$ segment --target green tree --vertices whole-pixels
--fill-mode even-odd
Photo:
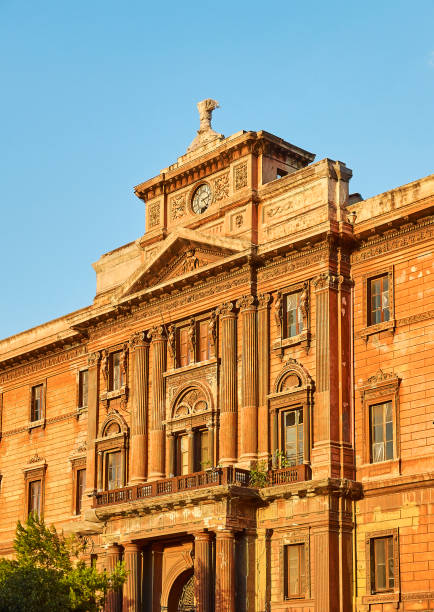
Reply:
[[[119,563],[112,573],[100,572],[93,566],[88,566],[81,558],[86,546],[76,536],[66,537],[53,526],[47,528],[43,519],[31,513],[24,525],[18,520],[14,545],[16,553],[16,560],[0,559],[0,612],[81,612],[99,612],[103,607],[108,590],[121,588],[126,579],[126,571],[123,564]]]

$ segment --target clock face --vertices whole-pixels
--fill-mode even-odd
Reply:
[[[197,188],[193,196],[192,203],[192,209],[195,214],[200,214],[206,211],[211,203],[212,198],[212,194],[210,186],[208,184],[204,183]]]

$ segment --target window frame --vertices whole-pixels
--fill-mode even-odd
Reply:
[[[284,545],[284,599],[288,600],[305,598],[306,588],[305,586],[306,582],[306,570],[305,559],[306,555],[305,544],[303,541],[298,543],[293,543]],[[298,553],[298,558],[297,565],[298,573],[299,589],[297,593],[290,593],[290,572],[289,553],[290,549],[297,549]],[[301,550],[303,554],[301,558]]]
[[[128,459],[129,437],[129,429],[123,418],[118,414],[109,413],[99,430],[98,437],[95,441],[98,460],[96,473],[97,477],[97,491],[106,491],[106,471],[107,453],[120,451],[121,460],[120,464],[121,478],[121,488],[125,487],[128,480]],[[113,434],[106,433],[114,422],[118,427],[119,431]]]
[[[82,367],[77,372],[77,410],[81,412],[81,411],[85,411],[88,407],[88,403],[89,381],[89,367]],[[86,371],[87,373],[87,401],[84,405],[83,401],[82,384],[82,377]]]
[[[215,338],[211,331],[210,321],[213,317],[213,312],[207,312],[201,315],[193,317],[187,320],[184,320],[175,325],[175,357],[174,359],[175,369],[186,368],[205,363],[214,360],[217,356],[217,331],[218,327],[217,320],[215,316]],[[201,360],[202,347],[200,334],[202,325],[207,325],[207,359]],[[181,349],[181,333],[187,334],[186,343],[189,357],[184,364]],[[193,326],[194,343],[193,352],[188,345],[188,330]]]
[[[395,314],[395,306],[394,266],[392,265],[379,270],[373,270],[370,272],[362,275],[362,315],[363,327],[358,334],[367,342],[370,336],[377,333],[385,331],[393,333],[396,327]],[[370,282],[382,276],[388,276],[389,306],[389,320],[378,323],[370,323]]]
[[[46,396],[47,388],[46,379],[33,383],[29,388],[29,402],[28,425],[28,429],[30,430],[36,427],[43,426],[45,425],[46,401]],[[41,387],[42,391],[41,411],[39,419],[32,419],[33,413],[34,389]]]
[[[298,448],[298,435],[300,427],[300,423],[295,423],[294,427],[295,427],[297,433],[296,438],[296,445],[297,449],[296,454],[296,463],[286,466],[287,467],[295,467],[304,463],[305,459],[306,446],[305,435],[305,423],[304,418],[305,408],[301,405],[294,404],[290,406],[281,408],[279,411],[278,425],[279,429],[278,433],[279,447],[280,452],[286,461],[286,445],[285,434],[286,428],[284,423],[285,415],[292,413],[300,413],[303,415],[302,428],[303,432],[302,439],[303,442],[302,447],[302,458],[301,462],[298,461],[299,457]],[[280,458],[279,462],[281,462]]]
[[[295,532],[285,534],[272,543],[273,546],[278,548],[279,569],[278,574],[281,580],[281,597],[283,602],[293,601],[295,602],[311,598],[310,552],[310,534],[309,529],[302,529]],[[286,547],[295,545],[304,545],[304,588],[297,597],[287,596],[287,586],[286,582],[287,578],[286,553]]]
[[[366,533],[365,545],[366,565],[366,591],[367,595],[363,597],[363,603],[369,604],[386,602],[399,601],[400,595],[400,566],[399,543],[399,528],[395,528]],[[380,539],[392,537],[394,572],[394,587],[386,590],[376,590],[373,580],[373,575],[375,580],[375,559],[372,554],[373,542]]]
[[[301,344],[307,352],[309,350],[311,337],[310,327],[311,323],[311,278],[307,280],[281,288],[274,294],[272,310],[274,314],[275,326],[277,337],[272,345],[272,349],[280,354],[282,359],[286,348]],[[290,295],[305,293],[304,304],[305,302],[304,310],[301,309],[300,300],[298,300],[298,310],[301,310],[302,323],[302,327],[296,335],[292,336],[287,336],[287,300]]]
[[[399,388],[401,379],[395,373],[385,373],[380,369],[376,374],[368,378],[367,382],[360,388],[363,418],[363,430],[362,439],[360,443],[362,447],[362,457],[365,466],[369,465],[374,470],[381,470],[389,464],[400,460],[400,422],[399,399]],[[393,431],[393,442],[394,458],[376,462],[371,461],[371,428],[370,415],[372,406],[386,403],[390,401],[392,405]]]
[[[80,516],[82,512],[82,507],[80,512],[77,511],[79,506],[82,502],[80,503],[78,499],[78,472],[83,469],[86,473],[86,456],[71,459],[72,465],[72,514],[75,516]],[[86,489],[86,479],[85,477],[84,490]]]
[[[24,495],[25,498],[24,503],[24,518],[27,519],[30,511],[30,487],[32,482],[40,481],[41,485],[41,509],[40,516],[44,516],[45,504],[45,484],[46,470],[47,466],[45,461],[36,455],[29,460],[29,464],[24,469],[24,484],[25,488]]]
[[[395,429],[396,425],[393,412],[393,402],[390,400],[369,404],[369,440],[370,462],[372,464],[382,463],[386,461],[391,461],[395,459],[396,452],[395,445],[396,447],[395,436]],[[374,445],[374,434],[373,409],[379,406],[383,406],[382,423],[382,430],[383,436],[382,443],[385,449],[384,454],[385,459],[379,460],[375,460],[373,447]],[[386,435],[387,427],[387,422],[385,419],[385,407],[390,405],[392,416],[392,425],[393,429],[392,434],[392,457],[387,457],[387,439]]]

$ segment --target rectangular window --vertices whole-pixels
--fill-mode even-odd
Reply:
[[[82,497],[85,489],[86,479],[86,469],[78,469],[76,472],[76,480],[75,503],[75,511],[76,515],[81,514],[82,502]]]
[[[282,424],[281,428],[282,434],[282,451],[284,455],[286,466],[293,466],[302,464],[304,457],[303,453],[304,445],[303,418],[303,408],[282,412]]]
[[[211,359],[211,340],[209,330],[209,320],[199,322],[199,361],[205,361]]]
[[[110,371],[111,379],[111,383],[110,387],[113,391],[121,389],[124,383],[123,378],[123,373],[121,367],[121,351],[118,351],[111,354],[111,366]]]
[[[177,471],[177,475],[185,475],[189,473],[189,463],[188,440],[188,436],[184,434],[177,437]]]
[[[28,487],[28,512],[29,514],[33,513],[39,516],[41,515],[42,505],[42,484],[41,480],[37,480],[29,482]]]
[[[31,410],[31,422],[42,420],[43,396],[43,391],[44,393],[43,384],[32,387]]]
[[[284,556],[285,574],[284,583],[286,599],[293,598],[300,598],[305,596],[305,544],[293,544],[285,546]]]
[[[119,451],[107,453],[106,458],[106,486],[107,490],[111,490],[121,488],[122,484],[121,479],[121,454]]]
[[[374,593],[388,591],[393,591],[395,584],[395,574],[393,548],[393,536],[375,538],[371,540],[371,591]]]
[[[390,317],[389,294],[389,275],[388,274],[368,280],[368,325],[372,325],[389,321]]]
[[[194,471],[202,471],[210,466],[209,445],[209,435],[208,430],[204,429],[195,432],[195,454]]]
[[[284,324],[285,337],[290,338],[299,335],[303,330],[303,319],[301,307],[300,308],[302,291],[289,294],[285,297]]]
[[[79,403],[78,405],[80,408],[88,406],[88,370],[83,370],[79,372]]]
[[[194,361],[194,356],[191,349],[189,338],[189,327],[184,327],[179,330],[179,338],[178,342],[179,344],[179,366],[182,367],[188,365]]]
[[[370,406],[370,425],[371,447],[371,462],[374,463],[390,460],[394,458],[394,430],[392,402],[387,402]]]

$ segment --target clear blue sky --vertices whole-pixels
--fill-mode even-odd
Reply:
[[[222,108],[214,113],[214,128],[228,136],[236,131],[265,129],[317,154],[344,161],[353,171],[352,191],[368,197],[434,172],[434,0],[419,0],[275,2],[234,0],[175,2],[77,0],[73,2],[0,0],[1,132],[1,265],[0,339],[90,304],[95,293],[95,274],[90,264],[106,252],[136,238],[144,232],[144,204],[133,195],[132,186],[155,175],[187,150],[198,126],[196,102],[208,96],[218,100]]]

